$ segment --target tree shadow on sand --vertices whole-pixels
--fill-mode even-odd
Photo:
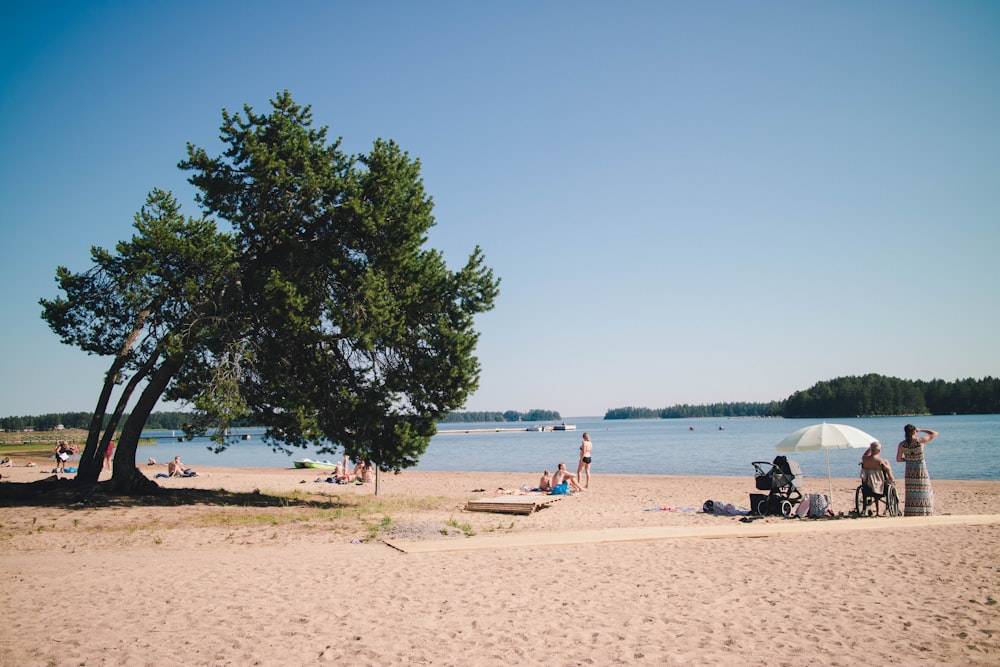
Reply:
[[[200,505],[238,507],[304,507],[320,509],[337,509],[347,507],[347,503],[336,501],[328,498],[290,497],[286,495],[271,495],[255,490],[251,492],[232,492],[221,489],[162,488],[158,486],[140,494],[124,494],[114,490],[109,481],[83,485],[74,480],[54,477],[26,483],[0,482],[0,507],[49,507],[66,509],[104,507],[183,506]]]

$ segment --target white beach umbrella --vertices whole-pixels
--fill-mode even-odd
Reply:
[[[825,450],[831,501],[832,504],[832,479],[830,471],[829,454],[829,449],[860,448],[866,448],[877,439],[865,432],[851,426],[824,422],[797,430],[785,438],[777,445],[776,450],[784,452],[809,451]]]

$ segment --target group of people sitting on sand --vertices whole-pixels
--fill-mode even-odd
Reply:
[[[567,470],[564,463],[560,462],[555,473],[550,475],[550,471],[546,469],[543,473],[538,486],[538,490],[553,495],[563,495],[584,490],[582,486],[578,483],[577,476]]]
[[[375,469],[373,464],[369,461],[358,461],[351,472],[348,458],[345,454],[344,460],[342,464],[338,463],[334,468],[332,475],[325,481],[329,482],[343,484],[353,483],[360,484],[374,482],[375,478]]]

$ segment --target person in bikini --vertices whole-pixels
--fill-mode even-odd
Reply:
[[[576,477],[581,480],[586,476],[586,481],[583,488],[589,488],[590,475],[592,456],[592,450],[593,446],[589,434],[585,432],[582,436],[582,442],[580,446],[580,457]]]

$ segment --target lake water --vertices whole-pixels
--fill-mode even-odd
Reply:
[[[467,430],[527,427],[526,423],[443,424],[415,469],[425,471],[539,472],[547,468],[553,471],[560,460],[575,471],[582,432],[588,432],[594,442],[593,473],[753,476],[752,461],[771,461],[777,455],[776,444],[795,430],[823,420],[734,418],[726,419],[608,420],[597,417],[566,418],[577,431],[555,432],[505,432],[463,433]],[[1000,415],[967,416],[894,417],[827,420],[858,427],[883,443],[883,455],[893,462],[894,473],[902,478],[905,465],[894,462],[897,444],[902,438],[906,422],[938,431],[940,436],[925,449],[931,479],[1000,480]],[[273,450],[261,440],[261,429],[234,430],[236,434],[250,434],[250,440],[238,440],[220,455],[209,452],[207,437],[179,443],[168,431],[147,431],[143,437],[157,437],[157,444],[140,447],[136,458],[140,463],[151,457],[162,463],[177,455],[189,466],[292,467],[295,458],[337,459],[337,455],[320,455],[312,450],[295,450],[291,456]],[[830,470],[833,477],[856,478],[862,449],[829,451]],[[826,477],[827,465],[824,452],[802,452],[787,455],[800,464],[806,477]]]

